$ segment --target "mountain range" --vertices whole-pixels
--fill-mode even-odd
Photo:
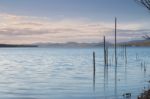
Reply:
[[[0,44],[0,47],[48,47],[59,48],[63,48],[67,47],[74,48],[76,47],[81,48],[98,47],[103,47],[103,42],[97,43],[80,43],[72,42],[68,42],[66,43],[42,43],[28,44],[19,44],[21,45],[13,44]],[[145,39],[143,40],[136,40],[125,42],[119,43],[116,45],[120,46],[124,45],[131,46],[145,46],[150,47],[150,39]],[[107,42],[106,41],[106,45],[109,46],[114,46],[114,44]]]

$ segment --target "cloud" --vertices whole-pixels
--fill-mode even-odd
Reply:
[[[102,41],[102,39],[104,35],[111,41],[113,41],[114,33],[114,23],[97,22],[93,21],[77,19],[68,19],[58,20],[54,20],[44,17],[22,16],[15,15],[9,14],[0,14],[0,43],[4,43],[27,44],[39,42],[98,42]],[[132,23],[120,24],[119,22],[118,29],[118,40],[120,41],[131,40],[129,39],[139,38],[146,33],[146,34],[150,34],[150,30],[142,28],[145,27],[145,24]]]

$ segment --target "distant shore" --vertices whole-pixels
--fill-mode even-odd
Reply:
[[[103,42],[93,43],[82,43],[72,42],[69,42],[65,43],[43,43],[27,44],[0,44],[0,47],[43,47],[58,48],[95,48],[102,47],[104,46]],[[124,46],[131,47],[150,47],[150,40],[135,40],[128,42],[124,42],[120,43],[118,42],[117,46],[120,47]],[[106,45],[110,47],[114,47],[114,44],[112,43],[106,42]]]
[[[3,47],[39,47],[36,45],[23,45],[11,44],[0,44],[0,48]]]

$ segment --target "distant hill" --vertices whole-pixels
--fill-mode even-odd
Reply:
[[[121,45],[125,45],[126,44],[128,46],[148,46],[146,47],[150,46],[150,39],[147,39],[143,40],[139,40],[131,41],[118,44]]]
[[[77,48],[75,47],[80,48],[88,48],[99,47],[103,47],[103,42],[95,43],[79,43],[73,42],[69,42],[67,43],[43,43],[29,44],[19,44],[21,45],[13,44],[0,44],[0,47],[45,47],[60,48],[67,48],[65,47],[73,48]],[[116,45],[120,46],[124,45],[131,46],[150,46],[150,39],[147,39],[143,40],[135,40],[127,42],[119,43]],[[106,45],[109,46],[113,46],[115,45],[108,42],[106,42]]]
[[[82,48],[86,47],[84,48],[89,47],[102,47],[103,45],[103,43],[79,43],[73,42],[69,42],[67,43],[38,43],[36,44],[40,47],[62,47],[60,48],[65,47],[69,47],[73,48],[76,47]],[[107,43],[107,45],[112,45],[109,43]]]
[[[38,47],[46,47],[61,48],[65,48],[66,47],[73,48],[77,47],[78,48],[83,48],[98,47],[103,47],[103,42],[95,43],[79,43],[73,42],[70,42],[66,43],[38,43],[34,45],[38,45]],[[132,46],[150,46],[150,39],[147,39],[143,40],[135,40],[127,42],[120,43],[116,44],[119,46],[123,45]],[[106,45],[109,46],[113,46],[115,45],[108,42],[106,42]]]
[[[36,45],[23,45],[11,44],[0,44],[0,47],[39,47]]]

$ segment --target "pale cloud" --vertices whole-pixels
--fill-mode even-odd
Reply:
[[[9,14],[0,14],[0,43],[4,43],[27,44],[39,42],[101,42],[104,35],[111,41],[113,40],[114,32],[114,23],[97,22],[86,20],[69,19],[59,20],[53,20],[45,17],[43,18],[39,17],[25,16],[21,16]],[[141,29],[145,26],[144,22],[143,24],[133,23],[129,23],[123,24],[119,23],[118,28],[118,40],[121,41],[129,40],[135,38],[139,38],[144,34],[142,33],[146,33],[146,34],[150,32],[150,30],[145,29],[143,30]]]

